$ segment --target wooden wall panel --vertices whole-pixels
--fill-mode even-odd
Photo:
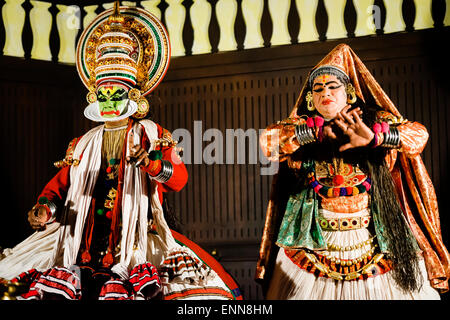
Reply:
[[[63,83],[59,86],[47,83],[31,82],[26,79],[15,81],[0,79],[0,116],[2,120],[1,133],[1,140],[2,156],[0,162],[0,166],[3,170],[2,177],[2,194],[7,210],[4,223],[0,224],[1,236],[0,247],[12,246],[32,232],[26,220],[26,214],[35,203],[38,195],[47,182],[56,174],[57,170],[53,165],[54,162],[63,158],[68,144],[72,136],[82,135],[90,125],[81,118],[83,98],[78,95],[82,88],[77,84]]]

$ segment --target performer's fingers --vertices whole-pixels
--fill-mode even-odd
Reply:
[[[39,211],[37,207],[38,206],[33,206],[32,210],[31,211],[32,216],[37,217],[38,217],[39,213]]]
[[[131,149],[134,155],[136,156],[142,149],[143,148],[139,145],[133,145],[133,147]]]
[[[325,136],[329,137],[333,139],[337,139],[337,137],[330,126],[325,126],[323,130],[324,136]]]
[[[341,112],[342,117],[349,123],[353,125],[354,124],[355,124],[352,114],[352,112],[349,113],[345,112]]]
[[[136,166],[139,166],[145,164],[145,159],[146,159],[148,154],[145,152],[141,154],[138,158],[136,162]]]
[[[30,220],[29,221],[30,225],[33,229],[37,229],[42,228],[45,224],[45,223],[32,219]]]
[[[346,106],[342,109],[340,113],[347,113],[347,112],[351,107],[351,105],[348,105]]]
[[[359,123],[359,125],[363,123],[359,114],[358,110],[354,109],[356,110],[352,110],[351,114],[355,120],[358,125]]]
[[[339,119],[335,119],[334,121],[339,128],[345,133],[347,131],[347,127],[348,127],[344,122],[343,120]]]
[[[147,152],[142,148],[139,145],[137,151],[134,156],[135,158],[139,158],[144,154]]]
[[[351,148],[352,148],[352,144],[351,143],[347,143],[343,145],[339,148],[340,153],[341,152],[342,152]]]

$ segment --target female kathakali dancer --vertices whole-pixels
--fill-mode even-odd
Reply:
[[[274,177],[257,267],[256,280],[262,282],[268,299],[440,299],[439,293],[448,291],[449,254],[442,240],[437,202],[434,188],[420,156],[428,138],[427,130],[421,124],[403,119],[395,106],[361,61],[348,45],[341,44],[334,49],[310,72],[294,108],[288,118],[267,127],[261,137],[261,146],[269,160],[280,162],[279,173]]]
[[[18,299],[98,299],[105,300],[128,299],[243,299],[236,284],[215,259],[197,245],[169,227],[162,208],[164,192],[181,190],[187,182],[187,170],[179,157],[170,133],[159,125],[145,118],[150,110],[146,97],[161,81],[168,67],[170,56],[169,38],[161,22],[150,13],[140,8],[122,7],[116,2],[114,8],[101,13],[82,33],[77,48],[77,69],[82,80],[89,90],[87,98],[90,104],[83,112],[88,119],[104,123],[70,142],[65,158],[55,164],[60,170],[46,186],[28,216],[29,223],[37,231],[13,248],[4,250],[0,262],[0,278],[25,283],[28,289]]]

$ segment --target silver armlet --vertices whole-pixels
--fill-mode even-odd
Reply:
[[[399,148],[401,143],[400,139],[400,135],[399,131],[397,127],[390,127],[388,132],[383,134],[384,137],[383,142],[381,146],[383,147],[394,148]]]
[[[307,124],[301,124],[296,126],[295,130],[295,134],[297,139],[301,146],[316,141],[316,139],[313,131],[312,128],[308,127]]]
[[[49,224],[55,221],[56,217],[56,206],[53,202],[49,201],[47,201],[49,202],[45,205],[50,209],[51,215],[50,219],[45,223],[48,224]]]
[[[170,161],[166,160],[161,160],[161,170],[153,179],[161,183],[165,183],[166,182],[172,177],[173,173],[173,166]]]

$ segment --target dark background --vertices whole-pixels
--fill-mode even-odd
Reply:
[[[449,101],[449,71],[448,54],[443,47],[449,41],[449,28],[442,25],[445,12],[445,1],[433,1],[434,29],[415,31],[413,26],[415,10],[413,1],[404,0],[403,15],[407,27],[405,32],[384,35],[381,27],[377,35],[355,38],[353,32],[356,25],[355,10],[351,1],[347,1],[345,15],[348,38],[339,40],[325,40],[328,21],[323,1],[320,0],[316,18],[320,41],[298,44],[299,19],[294,5],[290,8],[289,27],[292,38],[292,45],[269,47],[272,27],[266,1],[263,16],[262,31],[265,42],[265,48],[243,50],[245,27],[240,7],[235,26],[238,51],[217,53],[219,31],[214,9],[210,29],[210,36],[213,54],[190,56],[193,38],[188,11],[184,30],[184,40],[187,56],[172,58],[168,73],[152,97],[154,120],[171,131],[181,127],[193,132],[194,121],[202,121],[203,129],[218,128],[225,138],[225,129],[261,129],[274,122],[287,117],[295,102],[308,71],[339,43],[348,43],[363,61],[391,98],[405,118],[423,123],[431,135],[422,157],[437,191],[444,242],[448,245],[450,224],[448,213],[450,188],[446,181],[450,180],[448,165],[450,150],[449,130],[447,124],[450,120]],[[63,158],[69,141],[97,125],[84,118],[83,111],[87,104],[85,98],[87,91],[81,83],[74,65],[61,64],[56,61],[59,46],[57,30],[54,23],[51,35],[51,45],[54,61],[48,62],[29,59],[32,43],[31,28],[27,17],[23,34],[25,58],[0,56],[1,167],[3,171],[2,182],[3,218],[0,227],[0,246],[4,248],[13,246],[33,232],[26,221],[26,213],[33,206],[40,191],[56,172],[53,162]],[[260,176],[261,164],[208,164],[188,164],[189,182],[181,192],[168,195],[169,202],[175,209],[184,234],[211,252],[236,279],[246,299],[261,299],[261,290],[253,280],[256,262],[270,188],[271,176]],[[5,34],[2,22],[0,28],[0,48],[4,45]],[[384,1],[375,1],[381,8],[384,23]],[[159,6],[163,15],[167,5],[163,0]],[[57,10],[54,4],[49,10],[55,17]],[[32,5],[27,1],[23,5],[28,12]],[[83,5],[103,2],[99,1],[83,1]],[[193,1],[183,1],[188,10]],[[76,4],[72,1],[57,1],[57,3]],[[204,142],[204,148],[211,142]],[[214,5],[218,1],[208,1]]]

